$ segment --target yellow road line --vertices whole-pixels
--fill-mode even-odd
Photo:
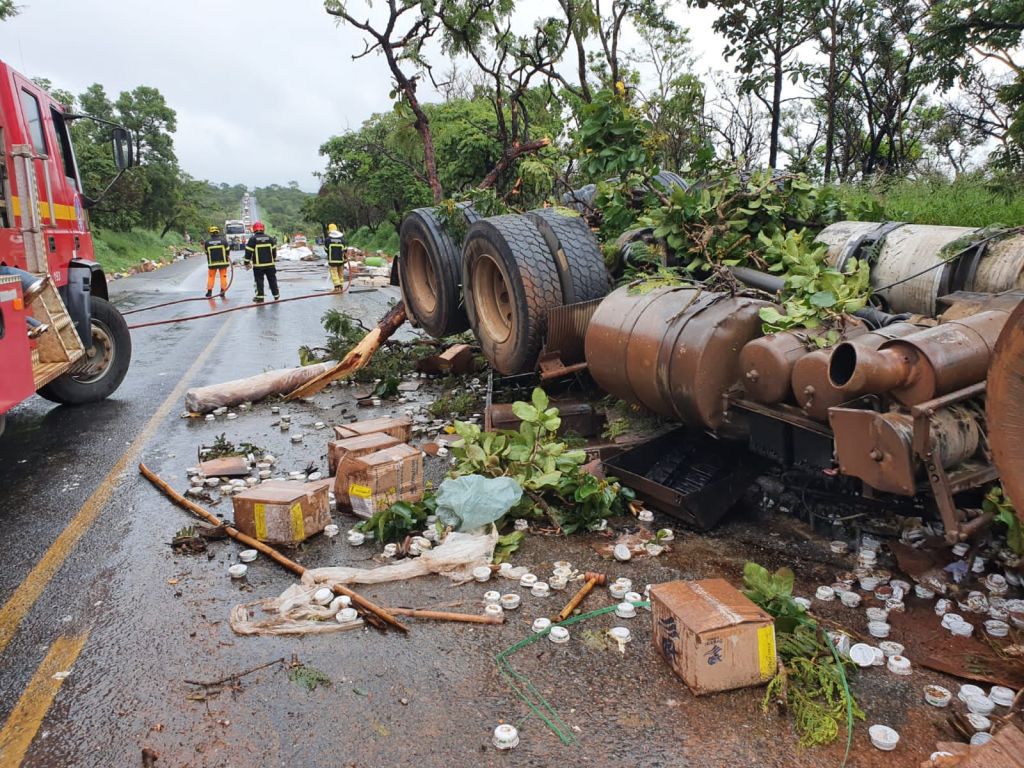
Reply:
[[[92,494],[0,610],[0,655],[15,635],[20,624],[49,582],[60,568],[75,546],[101,513],[112,494],[122,473],[137,462],[140,454],[170,411],[185,393],[191,379],[200,369],[230,325],[230,320],[223,324],[218,332],[200,354],[172,392],[163,402]]]
[[[89,632],[87,631],[79,635],[70,637],[62,636],[54,642],[25,689],[0,732],[0,765],[13,767],[20,765],[63,682],[63,676],[54,679],[56,673],[70,671],[86,642]]]

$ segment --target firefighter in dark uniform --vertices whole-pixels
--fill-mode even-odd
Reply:
[[[211,225],[208,229],[209,236],[204,243],[204,249],[207,257],[208,269],[207,288],[205,296],[208,298],[212,297],[212,290],[214,286],[215,277],[219,272],[220,296],[225,296],[227,288],[227,269],[229,265],[229,253],[230,247],[226,238],[219,233],[218,227]]]
[[[265,228],[261,221],[257,221],[252,224],[253,233],[246,245],[244,258],[247,268],[250,264],[253,268],[256,288],[255,302],[264,302],[264,281],[268,282],[274,300],[280,299],[276,273],[276,257],[277,253],[276,240],[265,233]]]
[[[331,223],[328,227],[328,234],[324,244],[327,256],[327,262],[333,286],[335,292],[342,292],[344,283],[344,266],[347,260],[346,254],[347,250],[343,234],[339,231],[336,224]]]

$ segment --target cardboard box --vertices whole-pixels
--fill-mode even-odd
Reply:
[[[328,462],[329,474],[334,474],[340,461],[347,458],[356,458],[397,444],[401,441],[387,433],[380,432],[343,439],[335,440],[328,443]]]
[[[773,678],[776,672],[776,646],[773,618],[725,580],[709,579],[698,581],[678,581],[652,586],[650,592],[653,621],[653,641],[656,649],[695,695],[763,684]]]
[[[300,483],[292,481],[268,481],[232,496],[235,526],[241,531],[254,538],[272,545],[294,545],[319,532],[331,521],[329,509],[329,483],[322,481],[314,483]]]
[[[419,501],[422,497],[424,489],[423,464],[420,450],[403,443],[361,457],[346,459],[338,465],[335,481],[335,501],[338,509],[347,509],[362,517],[369,518],[378,510],[383,509],[400,500]]]
[[[412,421],[404,417],[381,417],[374,419],[354,422],[346,425],[335,426],[334,430],[337,439],[343,439],[376,433],[385,433],[404,443],[410,441]]]

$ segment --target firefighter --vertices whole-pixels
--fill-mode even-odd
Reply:
[[[218,226],[209,226],[207,231],[209,236],[204,243],[204,248],[207,258],[208,270],[206,298],[211,298],[216,276],[219,272],[220,296],[225,297],[227,288],[227,271],[230,261],[229,253],[230,247],[226,238],[220,235]]]
[[[264,301],[264,281],[268,282],[274,299],[280,299],[276,273],[276,260],[277,250],[275,238],[266,234],[264,224],[257,220],[252,226],[253,234],[248,241],[245,248],[245,263],[247,267],[252,266],[255,280],[256,292],[254,300],[259,303]]]
[[[344,267],[346,260],[347,248],[345,244],[343,233],[339,231],[336,224],[332,223],[328,225],[328,234],[324,244],[327,256],[327,262],[333,286],[335,292],[342,292],[344,283]]]

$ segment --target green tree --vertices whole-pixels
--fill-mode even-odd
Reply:
[[[713,29],[726,38],[725,58],[736,60],[736,70],[741,76],[741,91],[752,94],[764,103],[770,116],[768,165],[773,168],[777,165],[783,105],[783,87],[787,78],[797,79],[804,70],[796,54],[798,49],[812,37],[819,16],[822,0],[687,0],[691,4],[702,8],[713,7],[721,13],[713,23]]]
[[[0,0],[0,21],[6,20],[16,15],[21,11],[20,6],[15,5],[14,0]]]

